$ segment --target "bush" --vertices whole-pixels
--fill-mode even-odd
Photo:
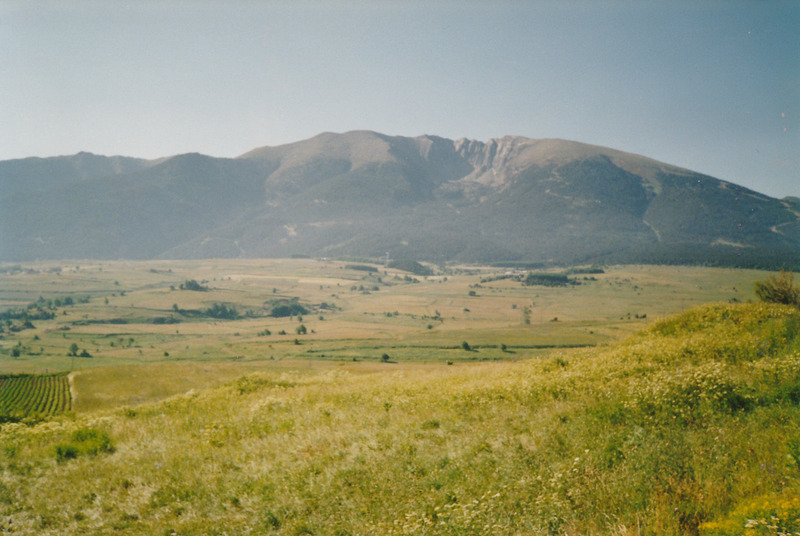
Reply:
[[[227,307],[226,305],[222,304],[215,303],[210,308],[205,311],[206,315],[213,318],[221,319],[236,320],[239,316],[234,306]]]
[[[61,462],[70,459],[74,459],[78,457],[79,453],[78,448],[71,444],[61,444],[56,446],[56,455],[57,461]]]
[[[208,287],[202,285],[195,280],[187,280],[179,285],[181,290],[200,291],[207,291]]]
[[[290,300],[272,300],[267,304],[270,309],[270,315],[273,317],[286,317],[298,315],[308,314],[309,311],[298,302],[298,298],[293,298]]]
[[[115,449],[113,442],[106,432],[92,428],[85,428],[77,430],[72,434],[70,442],[56,445],[55,450],[57,461],[62,462],[67,460],[76,458],[81,455],[97,455],[103,453],[113,453]]]
[[[766,302],[786,304],[800,307],[800,288],[793,287],[793,273],[781,271],[779,275],[770,275],[766,281],[758,281],[754,283],[755,292],[759,299]]]

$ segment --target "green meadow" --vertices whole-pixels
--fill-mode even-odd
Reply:
[[[0,427],[0,516],[4,532],[19,534],[283,534],[712,535],[800,534],[800,311],[793,307],[754,303],[753,286],[766,272],[695,267],[605,266],[600,274],[573,269],[569,286],[523,285],[524,275],[497,268],[449,267],[421,276],[370,264],[308,259],[50,263],[4,268],[0,278],[0,311],[5,312],[0,350],[0,373],[11,378],[68,377],[71,402],[62,412],[11,414]],[[292,304],[300,307],[287,316],[273,316]]]

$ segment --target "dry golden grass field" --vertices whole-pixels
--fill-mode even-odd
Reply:
[[[454,363],[410,361],[401,363],[277,360],[262,368],[259,362],[156,363],[84,369],[74,378],[79,392],[92,390],[96,397],[77,413],[0,425],[0,510],[4,532],[23,535],[148,534],[401,535],[691,535],[712,536],[796,534],[800,529],[800,313],[791,307],[762,304],[721,304],[698,307],[656,322],[620,342],[600,347],[551,350],[549,356],[502,361]],[[198,387],[159,402],[143,404],[137,397],[157,399],[190,386]],[[103,395],[131,405],[112,410]]]
[[[336,364],[378,363],[387,355],[385,366],[424,362],[440,363],[523,359],[547,353],[552,348],[592,346],[618,340],[651,321],[704,302],[753,300],[752,283],[765,275],[757,271],[691,267],[625,266],[604,268],[603,273],[570,275],[577,284],[564,287],[525,286],[506,269],[482,267],[450,267],[426,278],[372,264],[307,259],[122,262],[92,261],[6,266],[0,276],[0,311],[29,311],[37,303],[54,318],[30,320],[33,327],[12,331],[21,319],[6,320],[0,344],[0,374],[71,372],[75,411],[152,401],[197,388],[204,388],[258,369],[272,370],[277,367],[326,368]],[[309,313],[278,318],[270,316],[269,303],[273,300],[297,300]],[[213,318],[203,312],[217,304],[236,310],[237,319]],[[196,281],[207,290],[181,290],[186,281]]]

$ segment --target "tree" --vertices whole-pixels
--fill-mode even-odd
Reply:
[[[282,317],[301,316],[308,313],[309,311],[299,303],[299,298],[294,297],[289,300],[285,300],[278,299],[269,301],[267,305],[270,309],[270,315],[273,317]]]
[[[577,284],[577,282],[562,274],[544,273],[537,273],[529,272],[527,276],[523,281],[524,285],[532,286],[535,285],[551,287],[562,287],[571,284]]]
[[[213,318],[222,319],[233,320],[237,319],[239,315],[236,310],[233,306],[228,307],[223,304],[215,303],[210,308],[205,310],[205,313],[209,316]]]
[[[800,288],[793,287],[793,273],[782,271],[777,275],[772,274],[764,281],[758,281],[754,283],[755,292],[759,299],[766,302],[778,303],[792,305],[800,307]]]
[[[208,287],[202,285],[193,279],[187,280],[179,285],[181,290],[200,291],[207,291]]]
[[[389,362],[390,358],[390,357],[387,353],[383,353],[381,357],[382,362]]]
[[[70,346],[68,355],[72,356],[76,356],[78,352],[79,347],[78,347],[77,343],[73,342]]]
[[[461,345],[461,348],[466,351],[471,351],[471,348],[468,342],[467,341],[463,341]]]
[[[307,329],[305,325],[304,324],[300,324],[296,329],[297,334],[300,335],[304,335],[307,333]]]

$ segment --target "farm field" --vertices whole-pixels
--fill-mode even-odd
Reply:
[[[367,370],[367,364],[398,368],[423,363],[433,364],[520,360],[548,354],[552,349],[604,345],[625,337],[653,320],[701,303],[753,299],[753,282],[764,277],[764,272],[692,267],[630,266],[606,267],[599,273],[576,273],[568,276],[577,284],[564,287],[524,286],[519,279],[527,273],[488,267],[447,267],[425,277],[375,264],[308,259],[226,260],[115,262],[80,261],[2,267],[0,278],[0,313],[4,314],[0,344],[0,374],[70,374],[75,399],[71,409],[80,412],[155,401],[193,389],[204,389],[255,371],[303,370],[313,374],[338,369]],[[304,312],[272,317],[277,307],[299,305]]]
[[[68,379],[66,374],[28,375],[16,375],[0,376],[0,423],[4,419],[18,419],[32,416],[43,417],[68,411],[72,408],[72,404]]]

